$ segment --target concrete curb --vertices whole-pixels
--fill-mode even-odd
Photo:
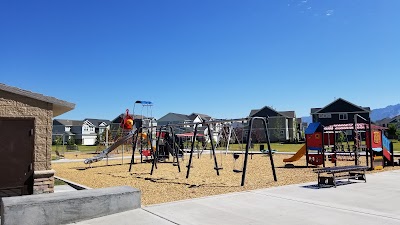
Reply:
[[[1,198],[1,225],[15,225],[24,224],[39,225],[66,224],[90,219],[130,210],[140,208],[141,206],[141,194],[140,190],[127,186],[119,186],[119,187],[85,190],[73,192],[69,192],[24,196]]]

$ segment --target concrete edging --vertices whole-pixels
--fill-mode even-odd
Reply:
[[[134,209],[141,207],[141,194],[140,190],[127,186],[114,187],[77,191],[76,192],[58,193],[35,195],[1,198],[1,225],[11,225],[28,224],[37,225],[66,224],[99,217]]]

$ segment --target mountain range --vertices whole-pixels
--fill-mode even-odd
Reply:
[[[372,121],[375,122],[382,119],[386,118],[390,118],[400,115],[400,102],[399,104],[386,106],[387,107],[381,108],[373,109],[370,116]],[[311,123],[312,121],[312,120],[311,116],[304,116],[306,117],[301,117],[303,122]]]

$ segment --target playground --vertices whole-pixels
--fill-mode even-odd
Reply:
[[[304,159],[292,163],[299,167],[285,169],[283,159],[288,157],[288,155],[274,154],[275,165],[278,181],[274,182],[268,157],[268,155],[262,155],[258,154],[249,159],[245,186],[240,186],[241,173],[236,173],[232,172],[234,161],[232,155],[217,154],[218,162],[222,161],[223,170],[220,170],[220,176],[217,176],[213,167],[213,161],[208,154],[204,154],[200,159],[193,157],[193,167],[189,178],[185,179],[186,169],[183,165],[187,165],[187,158],[182,163],[182,172],[178,173],[176,166],[169,163],[158,163],[158,168],[150,176],[151,163],[142,163],[134,164],[131,172],[128,172],[129,166],[128,159],[122,166],[120,160],[109,160],[107,167],[105,160],[99,162],[91,168],[81,162],[71,163],[55,163],[51,166],[57,171],[57,176],[94,188],[109,187],[113,186],[126,185],[140,189],[142,192],[142,205],[148,205],[221,194],[233,192],[242,191],[307,182],[316,182],[316,175],[312,172],[312,168],[304,168]],[[340,165],[352,165],[355,163],[350,161],[341,163]],[[385,171],[397,169],[400,167],[385,167]],[[333,166],[331,162],[327,162],[326,166]],[[373,173],[377,171],[371,171],[367,173]],[[238,160],[242,160],[241,156]]]
[[[368,168],[370,173],[382,169],[386,166],[385,170],[397,169],[394,165],[394,157],[393,146],[378,127],[365,123],[358,123],[347,125],[334,125],[330,127],[325,127],[318,123],[311,123],[306,131],[306,143],[293,145],[289,149],[293,154],[278,154],[285,152],[285,148],[277,150],[273,148],[269,141],[268,122],[266,118],[258,117],[249,118],[249,131],[246,135],[246,140],[252,140],[253,121],[260,121],[263,125],[264,134],[267,141],[266,146],[249,142],[241,144],[240,150],[234,145],[228,146],[234,135],[236,141],[243,140],[244,135],[240,140],[230,123],[237,121],[243,121],[245,118],[207,122],[201,124],[210,130],[211,125],[219,124],[223,125],[214,144],[211,132],[206,135],[199,135],[205,140],[209,140],[210,146],[199,149],[195,145],[199,123],[185,124],[194,126],[192,142],[188,149],[184,149],[178,135],[173,128],[182,124],[172,124],[157,128],[150,125],[152,121],[135,120],[126,109],[126,114],[120,125],[124,132],[112,145],[94,155],[87,154],[75,155],[76,160],[87,157],[84,161],[69,163],[54,163],[53,167],[57,172],[58,176],[92,188],[98,188],[127,185],[140,189],[142,193],[142,204],[147,205],[219,194],[315,181],[315,174],[318,173],[318,188],[323,185],[336,186],[341,183],[336,179],[343,179],[365,180],[365,172]],[[342,142],[336,140],[342,130],[352,130],[355,135],[352,148],[347,140],[347,151]],[[132,148],[131,154],[126,154],[127,160],[123,157],[121,148],[127,150]],[[142,101],[136,101],[144,106],[151,106],[152,102]],[[226,148],[220,144],[226,142]],[[334,175],[341,172],[340,176]],[[362,174],[354,171],[362,171]]]

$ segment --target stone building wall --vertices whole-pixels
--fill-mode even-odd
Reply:
[[[6,92],[0,90],[0,117],[11,118],[34,118],[34,132],[35,136],[34,143],[34,163],[33,167],[34,171],[34,194],[43,193],[51,193],[54,189],[54,170],[51,170],[52,125],[53,111],[52,112],[53,105],[50,103],[44,102],[26,97]]]

